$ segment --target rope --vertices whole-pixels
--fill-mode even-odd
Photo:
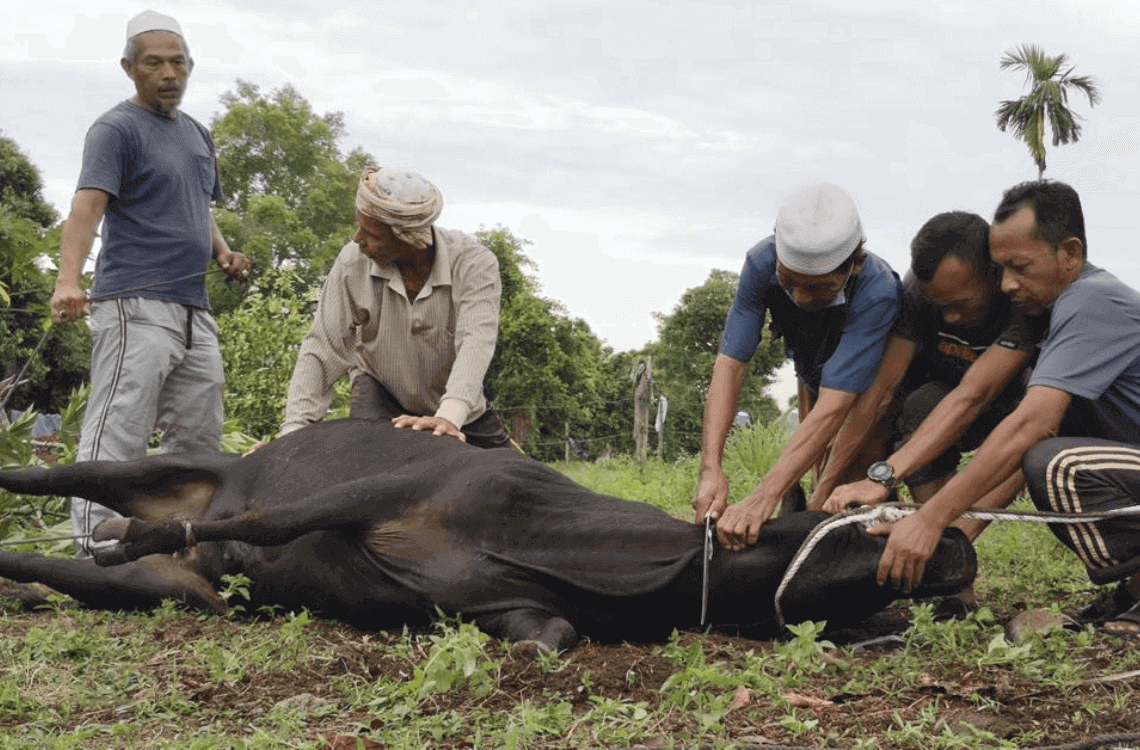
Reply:
[[[0,401],[0,414],[2,414],[11,396],[19,386],[32,361],[42,348],[53,328],[48,327],[44,332],[34,350],[28,358],[14,380],[12,386]],[[174,279],[160,281],[116,292],[115,297],[132,292],[141,291],[153,287],[177,282],[211,274],[224,272],[219,268],[194,273]],[[88,301],[98,301],[105,298],[92,298]],[[30,310],[18,309],[22,311],[32,312]],[[248,284],[248,278],[243,283]]]
[[[203,277],[211,274],[224,272],[219,268],[214,268],[192,273],[184,276],[172,279],[165,279],[140,286],[123,290],[119,290],[114,293],[114,297],[120,297],[129,293],[148,289],[153,287],[170,284],[199,277]],[[100,301],[108,297],[93,297],[88,301]]]
[[[11,546],[23,544],[31,544],[44,542],[69,541],[74,541],[91,538],[91,534],[83,535],[71,535],[55,537],[40,537],[28,539],[8,540],[4,540],[0,541],[0,546]]]
[[[800,546],[785,574],[775,595],[775,612],[778,625],[781,629],[786,626],[780,602],[787,587],[794,578],[810,553],[828,533],[838,528],[854,523],[863,523],[865,528],[882,523],[893,523],[916,512],[920,506],[907,503],[885,503],[873,506],[864,506],[847,510],[817,525]],[[1012,520],[1045,523],[1075,524],[1096,522],[1118,517],[1140,514],[1140,505],[1126,508],[1086,514],[1072,514],[1040,511],[1036,512],[1013,511],[1001,509],[969,510],[962,514],[963,518],[978,520]]]
[[[0,401],[0,414],[3,414],[6,406],[11,396],[22,382],[22,378],[26,373],[32,361],[42,348],[52,330],[49,326],[44,332],[32,353],[25,362],[23,366],[13,381],[11,387]]]

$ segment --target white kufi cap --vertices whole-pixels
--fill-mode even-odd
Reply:
[[[824,275],[836,269],[866,240],[855,203],[846,192],[834,184],[825,183],[795,192],[784,202],[777,215],[775,230],[776,254],[781,263],[791,271],[809,275]]]
[[[147,10],[139,14],[130,20],[127,25],[126,38],[130,39],[139,34],[151,31],[162,31],[172,33],[185,38],[177,20],[171,17],[151,10]]]

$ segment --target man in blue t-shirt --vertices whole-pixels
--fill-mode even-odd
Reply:
[[[162,432],[163,452],[219,449],[222,421],[222,362],[203,278],[211,256],[230,277],[247,278],[251,264],[243,254],[231,252],[213,219],[209,204],[224,197],[208,130],[178,109],[193,63],[176,20],[148,10],[130,20],[121,66],[134,83],[136,94],[101,116],[88,131],[79,183],[61,239],[59,272],[50,307],[56,324],[67,324],[89,315],[92,333],[91,392],[82,430],[77,460],[130,460],[145,457],[149,435],[156,426]],[[116,514],[102,506],[77,497],[72,501],[72,528],[83,558],[90,555],[89,534],[100,521]],[[99,222],[103,221],[103,237],[89,302],[79,283]]]
[[[770,518],[779,502],[822,457],[859,396],[871,384],[879,365],[887,337],[898,313],[900,289],[898,278],[885,261],[864,250],[865,237],[854,201],[842,189],[826,183],[793,194],[778,211],[774,235],[763,240],[748,252],[736,296],[728,314],[708,393],[703,423],[700,477],[694,499],[698,522],[707,514],[716,520],[721,545],[734,550],[756,543],[761,526]],[[787,355],[793,360],[800,385],[801,422],[784,453],[761,482],[744,500],[727,507],[728,483],[721,467],[725,442],[735,414],[748,363],[760,341],[766,312],[770,312],[773,329],[784,338]]]
[[[907,591],[917,585],[942,530],[1021,467],[1034,502],[1039,508],[1071,513],[1092,512],[1135,506],[1140,500],[1140,293],[1088,262],[1083,216],[1077,192],[1064,183],[1041,181],[1021,184],[1005,192],[990,232],[990,253],[1003,270],[1002,289],[1027,314],[1051,311],[1050,326],[1024,397],[1017,409],[994,429],[968,465],[916,513],[893,524],[872,527],[871,533],[891,535],[879,566],[879,583],[889,580]],[[1080,612],[1082,619],[1104,623],[1115,632],[1140,633],[1140,518],[1133,516],[1094,523],[1053,526],[1054,533],[1083,560],[1094,583],[1122,582],[1111,595]]]

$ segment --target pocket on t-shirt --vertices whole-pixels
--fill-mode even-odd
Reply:
[[[210,155],[197,155],[196,157],[201,185],[203,190],[209,198],[213,195],[216,176],[213,157]]]

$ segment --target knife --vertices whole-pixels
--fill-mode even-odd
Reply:
[[[713,539],[714,529],[713,520],[710,514],[706,513],[704,517],[704,538],[702,558],[702,593],[700,626],[704,628],[707,621],[707,611],[709,591],[709,567],[713,554]]]

